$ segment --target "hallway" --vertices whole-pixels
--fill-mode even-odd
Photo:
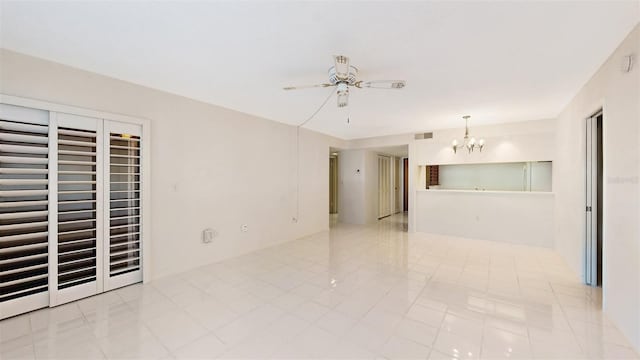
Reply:
[[[329,231],[143,285],[135,285],[51,309],[45,309],[0,322],[2,358],[297,358],[452,358],[638,358],[623,337],[600,312],[600,290],[581,285],[575,275],[570,273],[558,255],[550,250],[476,240],[406,233],[406,214],[397,214],[370,226],[336,225]]]

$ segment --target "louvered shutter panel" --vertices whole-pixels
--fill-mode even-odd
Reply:
[[[142,150],[143,142],[141,125],[0,104],[0,320],[40,308],[57,305],[142,281]]]
[[[48,305],[48,195],[49,143],[48,112],[0,104],[0,319]]]
[[[108,136],[108,158],[106,166],[109,176],[109,180],[106,184],[108,196],[108,208],[106,225],[107,231],[108,245],[105,249],[105,289],[110,289],[142,281],[141,210],[141,147],[142,143],[140,126],[136,126],[114,122],[105,122],[105,136]]]
[[[65,114],[56,114],[57,132],[57,255],[55,260],[57,264],[56,292],[52,297],[52,303],[56,305],[95,294],[102,291],[102,251],[103,242],[101,229],[102,185],[100,187],[102,166],[101,128],[102,120]]]

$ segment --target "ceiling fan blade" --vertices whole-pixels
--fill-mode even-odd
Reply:
[[[315,88],[319,87],[323,88],[326,87],[335,86],[335,85],[327,83],[323,83],[323,84],[310,85],[296,86],[291,86],[283,87],[283,90],[295,90],[311,88]]]
[[[353,85],[359,88],[369,88],[390,89],[401,89],[406,86],[406,82],[403,80],[380,80],[376,81],[360,81]]]
[[[341,55],[334,55],[335,70],[336,76],[339,80],[344,80],[348,79],[349,73],[349,59],[347,56]]]

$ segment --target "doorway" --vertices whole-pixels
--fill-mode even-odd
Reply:
[[[585,281],[588,285],[602,287],[603,231],[603,159],[603,113],[600,111],[586,120],[586,172],[585,176],[586,190],[586,205],[585,212],[586,216],[585,273]]]
[[[329,163],[329,214],[338,214],[338,153],[334,152],[330,154]]]
[[[402,178],[401,173],[402,167],[402,158],[396,158],[393,160],[394,174],[394,201],[393,208],[394,208],[393,212],[398,213],[402,212],[402,198],[403,198],[401,185],[402,183]]]
[[[383,155],[379,155],[378,158],[378,220],[393,214],[392,202],[393,198],[393,187],[392,183],[393,177],[392,157]]]
[[[408,181],[409,175],[408,158],[404,158],[403,161],[403,211],[406,212],[408,211],[408,190],[409,186]]]

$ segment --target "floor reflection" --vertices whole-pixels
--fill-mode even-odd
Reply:
[[[552,250],[478,240],[406,232],[407,215],[397,214],[368,226],[334,223],[329,231],[155,281],[149,284],[131,286],[58,307],[34,312],[0,322],[1,358],[294,358],[388,358],[560,358],[638,358],[624,337],[601,312],[601,290],[582,285],[557,254]]]

